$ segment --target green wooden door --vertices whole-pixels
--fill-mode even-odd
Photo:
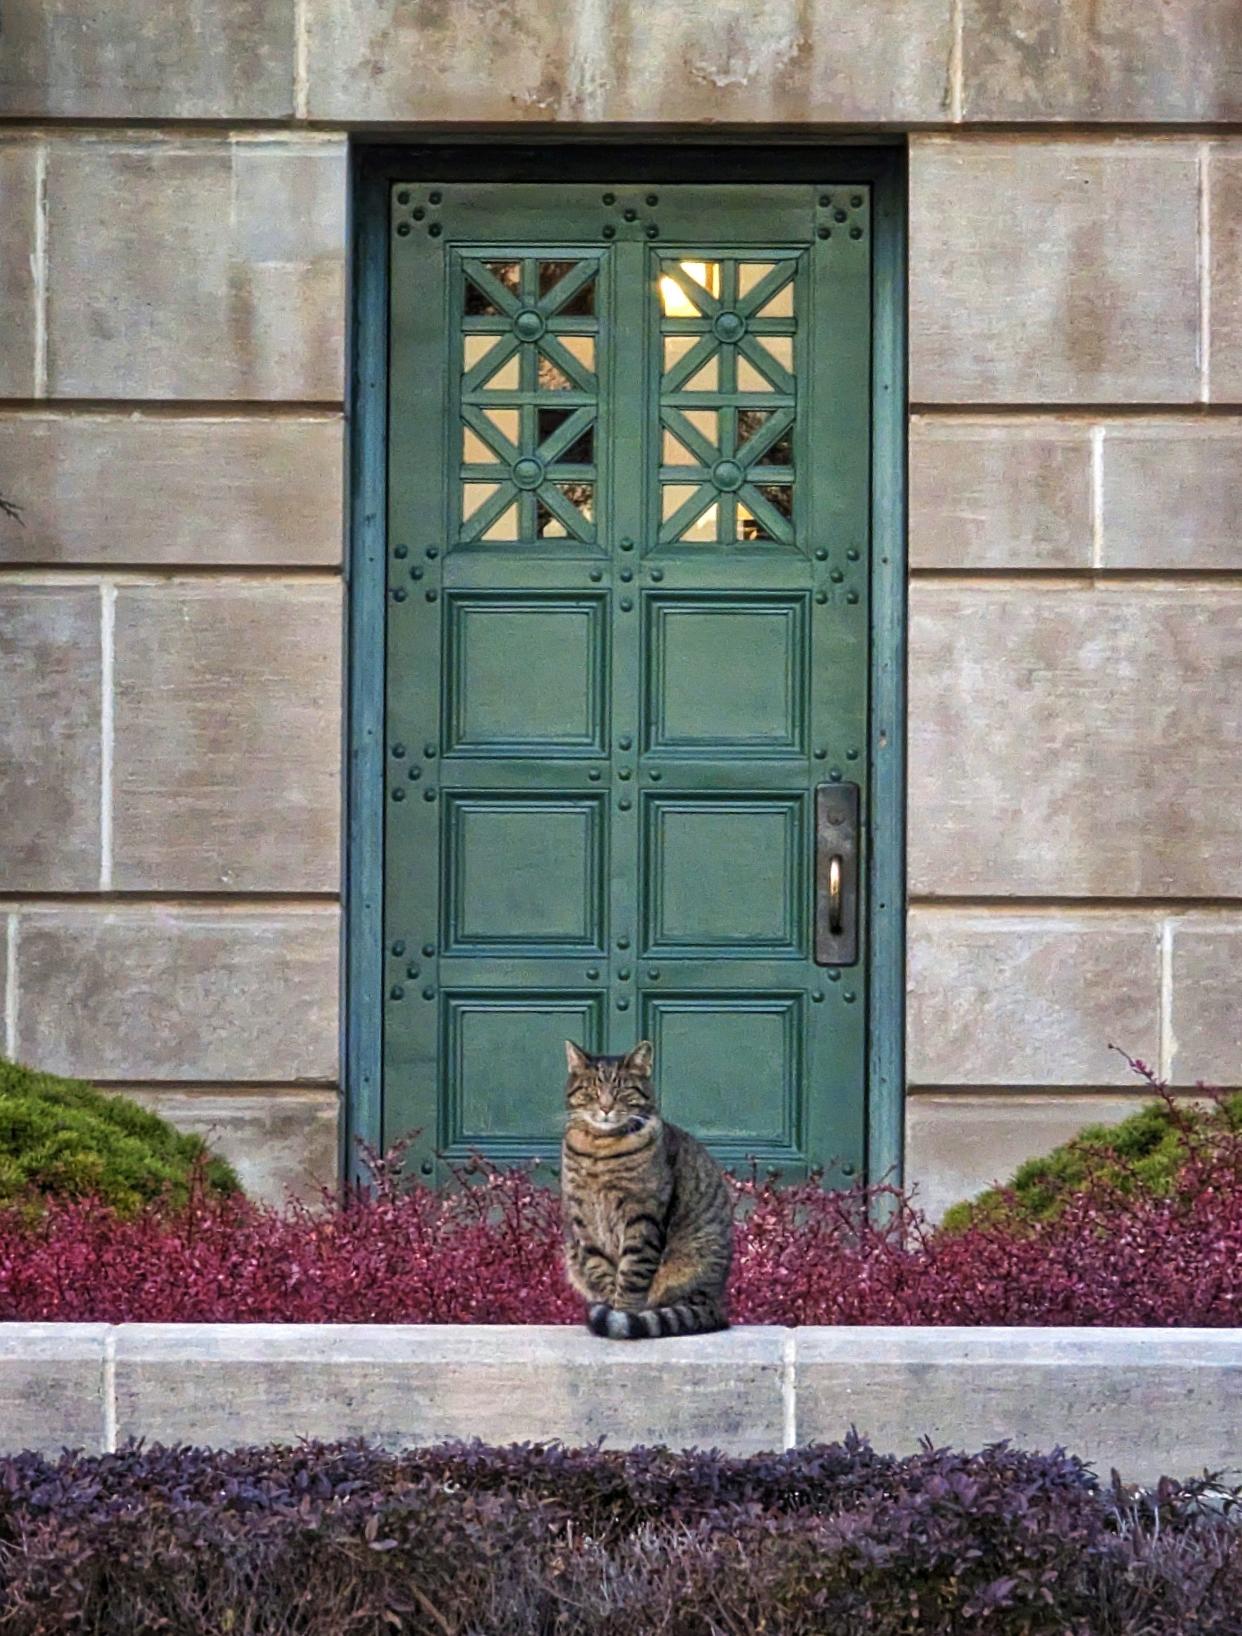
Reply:
[[[858,785],[866,818],[871,198],[868,186],[408,184],[391,188],[383,1138],[419,1129],[418,1161],[481,1150],[502,1161],[558,1150],[565,1036],[613,1052],[653,1039],[665,1112],[708,1140],[725,1161],[853,1174],[864,1162],[866,917],[847,901],[858,957],[845,966],[817,964],[816,913],[827,891],[816,804]]]

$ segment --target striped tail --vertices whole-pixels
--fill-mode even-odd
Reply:
[[[717,1301],[708,1295],[694,1295],[681,1302],[635,1312],[619,1311],[603,1303],[592,1305],[588,1314],[588,1326],[593,1334],[610,1339],[633,1340],[679,1335],[700,1334],[728,1329],[728,1321]]]

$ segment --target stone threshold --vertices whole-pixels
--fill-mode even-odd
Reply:
[[[852,1424],[882,1450],[911,1453],[921,1437],[971,1450],[1002,1438],[1029,1449],[1069,1448],[1106,1476],[1114,1466],[1131,1482],[1242,1466],[1242,1329],[930,1328],[742,1327],[721,1335],[632,1343],[600,1341],[579,1328],[457,1325],[0,1324],[0,1448],[113,1450],[130,1437],[216,1446],[364,1436],[394,1447],[474,1436],[493,1443],[554,1439],[570,1444],[699,1446],[745,1453],[840,1439]]]

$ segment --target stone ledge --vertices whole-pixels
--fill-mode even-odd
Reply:
[[[852,1424],[884,1451],[911,1452],[921,1436],[967,1448],[1005,1439],[1036,1450],[1065,1445],[1105,1474],[1114,1466],[1131,1482],[1242,1466],[1242,1330],[939,1328],[738,1328],[724,1335],[629,1345],[596,1341],[579,1329],[548,1326],[198,1325],[0,1324],[0,1420],[8,1447],[112,1449],[129,1437],[223,1445],[366,1435],[393,1446],[477,1436],[492,1442],[535,1440],[714,1447],[737,1454],[840,1438]]]

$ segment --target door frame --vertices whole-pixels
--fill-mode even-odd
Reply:
[[[382,1111],[385,634],[386,630],[389,184],[425,169],[448,181],[660,180],[664,182],[817,181],[865,182],[873,188],[870,650],[870,801],[866,903],[870,957],[865,1103],[867,1179],[901,1181],[904,1161],[906,884],[905,877],[907,576],[906,155],[904,139],[812,143],[755,132],[712,132],[710,146],[691,132],[664,140],[583,140],[581,134],[514,141],[512,133],[463,145],[460,138],[420,136],[405,143],[352,141],[349,204],[345,585],[346,607],[341,1048],[342,1080],[341,1159],[343,1175],[354,1181],[362,1172],[357,1144],[378,1145]]]

